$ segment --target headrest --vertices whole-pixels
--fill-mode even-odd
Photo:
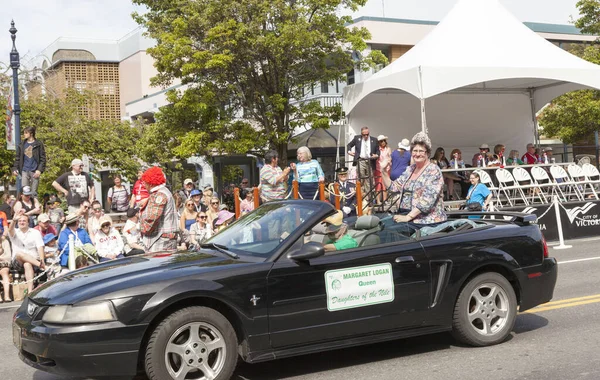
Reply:
[[[371,229],[377,227],[380,221],[380,220],[377,216],[369,215],[365,215],[357,218],[354,227],[355,230],[366,230]]]

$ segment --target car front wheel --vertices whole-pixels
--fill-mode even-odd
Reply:
[[[460,294],[455,305],[453,319],[453,334],[457,340],[473,346],[486,346],[500,343],[505,340],[512,330],[516,319],[517,300],[514,290],[506,278],[498,273],[488,272],[476,276],[465,285]]]
[[[210,308],[197,306],[184,308],[173,313],[163,320],[154,330],[149,340],[145,353],[145,368],[148,378],[152,380],[174,379],[223,380],[230,378],[237,364],[237,339],[233,328],[228,320],[220,313]]]

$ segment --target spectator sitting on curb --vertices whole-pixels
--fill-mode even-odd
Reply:
[[[101,263],[103,262],[119,258],[123,258],[124,241],[120,234],[112,225],[112,219],[106,215],[100,219],[100,230],[96,232],[95,239],[95,246]]]
[[[48,234],[52,234],[55,236],[59,235],[58,234],[57,230],[51,225],[49,216],[46,214],[41,214],[38,218],[38,225],[33,228],[37,230],[42,234],[42,238]]]
[[[221,231],[226,228],[229,224],[235,220],[235,214],[229,211],[225,210],[222,210],[218,212],[218,217],[215,222],[215,233],[217,233]]]
[[[92,202],[91,209],[91,214],[88,219],[86,224],[86,228],[89,235],[93,243],[95,243],[95,235],[100,228],[100,221],[104,214],[100,201],[96,200]]]
[[[194,203],[196,211],[197,212],[204,211],[204,213],[207,209],[207,205],[206,207],[201,201],[202,201],[202,192],[199,190],[195,189],[191,191],[191,198]]]
[[[125,256],[129,256],[143,254],[145,253],[145,251],[141,241],[141,235],[139,229],[139,209],[135,208],[130,208],[127,212],[128,219],[123,228],[123,235],[125,239],[126,243],[125,248]]]
[[[50,222],[57,232],[61,232],[60,231],[65,218],[64,212],[60,206],[60,200],[54,195],[49,198],[48,207],[48,211],[47,213],[50,219]]]
[[[25,210],[21,209],[12,220],[9,227],[9,236],[12,242],[13,254],[13,264],[18,270],[22,267],[25,273],[25,277],[27,282],[28,292],[32,293],[34,286],[33,282],[35,266],[41,269],[45,269],[44,254],[44,243],[40,232],[29,227],[29,218],[24,214]],[[14,228],[18,222],[18,229]]]
[[[0,240],[1,240],[0,251],[0,275],[2,286],[4,291],[4,295],[3,302],[8,303],[13,302],[9,295],[10,287],[9,273],[11,266],[12,259],[12,255],[10,243],[7,237],[1,235]]]
[[[60,259],[61,267],[68,268],[68,260],[70,254],[68,244],[69,236],[74,235],[75,247],[81,247],[86,244],[93,244],[86,230],[79,227],[80,216],[77,213],[67,214],[65,221],[66,228],[61,231],[58,242],[60,252],[64,251]],[[73,252],[72,254],[77,254]]]

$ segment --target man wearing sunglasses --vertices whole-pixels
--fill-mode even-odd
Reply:
[[[91,202],[95,199],[95,193],[94,186],[89,173],[83,171],[83,161],[79,159],[74,159],[71,163],[72,170],[59,176],[52,184],[55,189],[66,196],[69,214],[77,212],[82,202],[87,199]]]
[[[361,182],[363,193],[367,197],[372,187],[373,174],[376,168],[376,163],[380,154],[379,146],[377,138],[370,136],[369,128],[365,126],[361,128],[361,134],[354,137],[347,146],[347,151],[349,155],[354,157],[353,162],[353,166],[358,166],[359,179]],[[354,148],[354,153],[350,150]]]

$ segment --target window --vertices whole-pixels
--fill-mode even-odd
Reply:
[[[321,93],[323,94],[327,94],[328,92],[328,88],[329,86],[327,82],[321,82]]]
[[[347,75],[347,84],[350,85],[354,84],[355,82],[355,71],[353,68]]]

